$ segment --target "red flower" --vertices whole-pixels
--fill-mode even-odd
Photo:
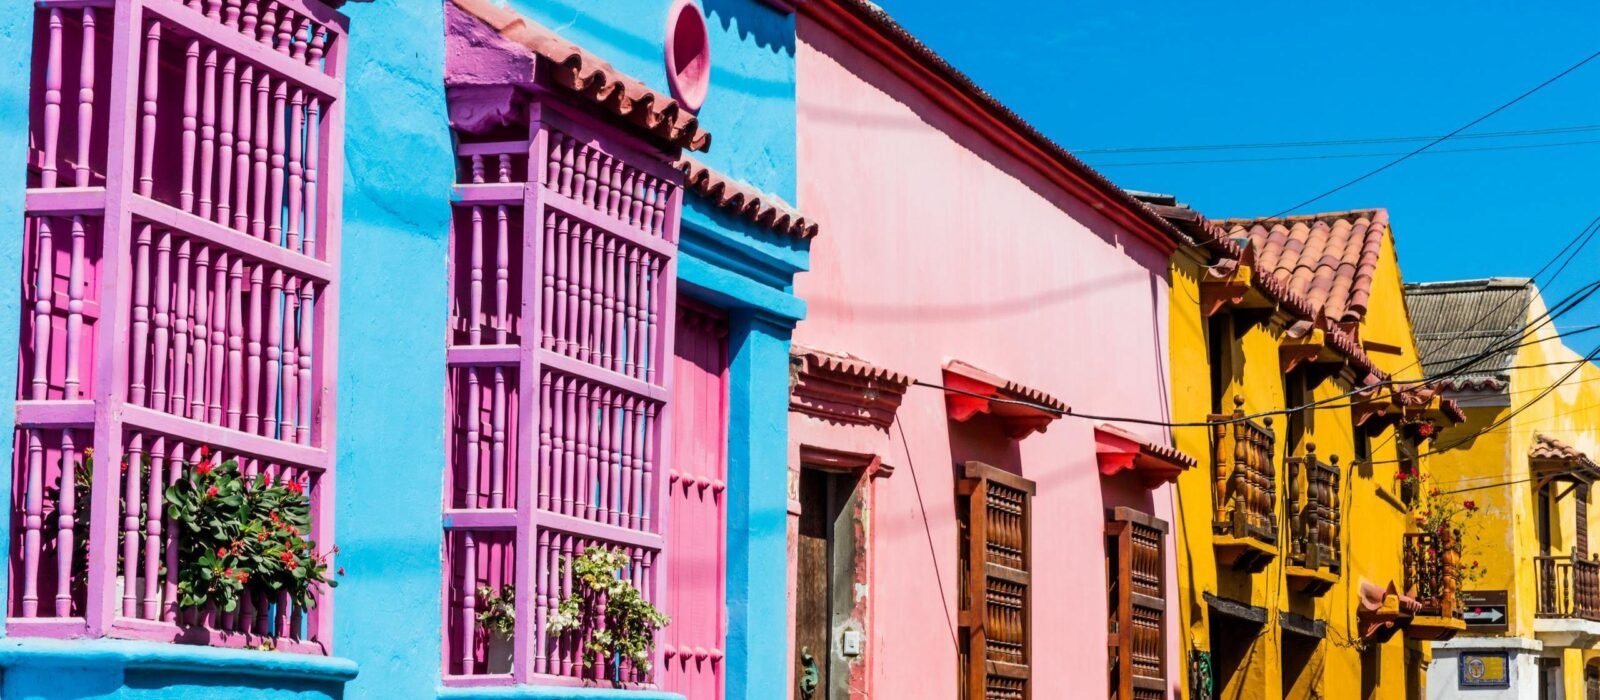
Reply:
[[[217,556],[220,557],[226,556],[227,550],[224,548],[219,547],[217,551]]]
[[[298,481],[290,481],[287,486],[288,490],[296,494],[299,494],[303,493],[303,488]]]
[[[211,448],[204,445],[200,447],[200,454],[203,459],[208,458],[211,454]]]
[[[292,569],[297,562],[297,560],[293,553],[289,551],[285,551],[280,554],[280,558],[285,564],[289,564]]]
[[[249,573],[243,570],[236,572],[236,576],[238,580],[242,583],[247,582],[249,578]]]
[[[1432,436],[1435,430],[1435,426],[1431,423],[1425,422],[1418,425],[1417,430],[1418,435],[1424,438],[1428,438]]]
[[[213,471],[213,467],[209,460],[196,465],[195,471],[197,475],[207,475]]]
[[[218,495],[219,491],[217,486],[213,485],[208,488],[206,493],[207,497],[215,497]]]
[[[339,567],[336,573],[340,576],[345,576],[345,571],[344,567]]]
[[[1467,511],[1472,511],[1476,510],[1476,506],[1475,501],[1471,500],[1467,500],[1463,502],[1463,506]]]

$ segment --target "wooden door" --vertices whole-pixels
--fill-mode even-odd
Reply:
[[[795,627],[796,681],[793,697],[797,700],[820,700],[827,697],[826,690],[830,685],[829,670],[831,627],[831,520],[829,516],[830,480],[826,472],[813,469],[802,469],[800,479],[800,515],[796,565],[798,578]]]

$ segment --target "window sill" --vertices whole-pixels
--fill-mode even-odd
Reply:
[[[161,670],[195,673],[273,678],[295,678],[311,681],[344,683],[354,679],[358,672],[358,665],[350,659],[302,654],[221,648],[165,643],[101,639],[67,640],[13,637],[0,640],[0,669],[27,667],[68,667],[103,666],[139,670]]]
[[[685,700],[685,696],[677,693],[655,690],[643,690],[591,687],[532,686],[498,686],[494,687],[457,687],[441,688],[437,696],[442,700],[594,700],[603,699],[624,700]]]

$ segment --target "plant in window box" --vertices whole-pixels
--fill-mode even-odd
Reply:
[[[300,608],[314,607],[320,586],[337,587],[337,582],[330,577],[326,559],[339,548],[320,554],[315,543],[307,539],[311,523],[309,495],[298,481],[286,478],[275,483],[264,474],[250,482],[233,459],[214,465],[208,449],[202,449],[202,461],[191,467],[184,465],[184,475],[166,490],[167,511],[179,529],[179,568],[177,576],[180,606],[193,609],[215,604],[223,612],[233,612],[245,597],[260,596],[276,601],[286,593],[289,603]]]
[[[1421,498],[1410,511],[1417,534],[1406,538],[1405,557],[1412,575],[1409,585],[1413,596],[1427,608],[1437,609],[1446,615],[1453,614],[1457,593],[1481,576],[1483,571],[1478,561],[1468,559],[1466,534],[1477,513],[1477,504],[1471,499],[1455,500],[1428,484],[1429,476],[1413,472],[1409,476]]]
[[[82,600],[87,592],[88,563],[90,549],[89,536],[92,520],[92,490],[94,463],[94,450],[86,447],[83,451],[84,458],[75,465],[73,491],[74,502],[73,529],[75,533],[71,584],[75,600]],[[59,476],[55,484],[46,489],[46,501],[57,505],[46,517],[45,525],[47,529],[59,532],[61,528],[62,483]],[[123,576],[123,547],[128,533],[118,526],[115,598],[120,601],[127,586]],[[152,463],[146,458],[141,464],[139,479],[141,484],[148,483]],[[144,596],[144,577],[142,572],[135,576],[133,590],[136,598]],[[147,501],[140,500],[137,518],[143,524],[149,516]],[[120,465],[119,486],[126,481],[129,464],[125,458]],[[123,490],[118,488],[119,498],[118,515],[126,511],[127,503]],[[158,565],[158,576],[165,577],[165,563]]]
[[[552,637],[574,632],[582,638],[584,668],[593,668],[596,662],[603,663],[603,677],[621,684],[621,664],[625,661],[641,671],[648,671],[653,650],[655,632],[671,622],[669,617],[651,605],[623,574],[632,562],[627,552],[591,545],[578,557],[566,562],[574,583],[574,590],[560,602],[547,624],[548,632]]]
[[[477,613],[478,626],[487,633],[486,657],[489,674],[510,673],[514,652],[514,637],[515,615],[514,607],[515,587],[507,583],[497,589],[481,585],[476,592],[481,610]]]

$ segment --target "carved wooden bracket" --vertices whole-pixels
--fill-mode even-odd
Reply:
[[[793,376],[790,407],[792,411],[835,422],[870,425],[886,429],[893,421],[909,382],[909,376],[872,365],[858,358],[797,347],[792,352]]]

